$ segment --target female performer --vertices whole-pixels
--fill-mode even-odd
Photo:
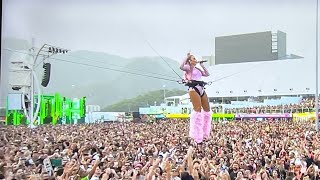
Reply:
[[[209,77],[209,73],[203,64],[200,60],[200,65],[203,70],[199,69],[196,65],[198,62],[194,56],[189,53],[188,52],[187,56],[180,65],[180,69],[184,71],[184,75],[187,87],[189,85],[189,94],[191,101],[193,105],[193,110],[190,116],[190,129],[189,133],[190,137],[194,139],[197,143],[201,143],[205,139],[209,138],[211,129],[211,116],[208,98],[204,88],[205,83],[201,79],[202,76]]]

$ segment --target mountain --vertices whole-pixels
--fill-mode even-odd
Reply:
[[[99,53],[87,51],[75,51],[68,54],[62,55],[56,55],[48,61],[52,64],[51,79],[48,87],[43,89],[46,92],[59,92],[66,96],[72,97],[87,96],[93,93],[98,85],[114,80],[116,76],[113,71],[102,68],[109,68],[120,69],[111,65],[114,64],[123,67],[127,64],[127,60],[118,56],[111,55],[103,53]],[[40,68],[41,72],[43,70]]]
[[[180,85],[176,82],[180,78],[169,68],[171,67],[178,73],[182,75],[177,61],[164,57],[165,61],[160,57],[146,57],[126,58],[101,52],[85,51],[71,51],[67,54],[54,55],[47,61],[52,64],[51,77],[48,87],[42,89],[42,93],[47,94],[52,94],[58,92],[64,96],[73,98],[87,96],[87,104],[96,104],[105,107],[125,99],[132,98],[150,91],[162,89],[164,85],[167,90],[174,89],[181,89],[185,90],[185,87]],[[6,48],[21,50],[30,47],[27,41],[7,39],[4,43]],[[6,52],[2,57],[2,61],[8,62],[13,52],[5,51]],[[36,70],[41,82],[43,70],[41,62]],[[7,92],[11,91],[7,84],[0,89],[6,88]],[[158,78],[164,78],[170,80],[162,80]],[[170,65],[169,67],[166,62]]]
[[[126,59],[122,61],[129,62],[123,67],[117,67],[102,65],[101,68],[106,67],[112,68],[118,70],[129,72],[129,73],[93,68],[94,72],[87,72],[82,74],[82,76],[87,76],[84,74],[88,74],[88,77],[82,77],[80,80],[88,83],[81,84],[71,92],[66,92],[64,93],[76,96],[88,96],[88,104],[97,104],[103,107],[125,99],[134,97],[145,93],[151,91],[163,89],[165,84],[165,89],[183,89],[185,88],[174,81],[179,80],[177,75],[165,64],[161,58],[155,57],[140,57],[142,58]],[[175,67],[175,71],[179,72],[178,69],[178,64],[175,60],[166,59],[171,67]],[[163,80],[157,78],[165,78],[173,81]],[[137,73],[143,75],[143,76],[132,74],[131,73]],[[89,77],[92,80],[82,80]],[[119,62],[112,59],[111,62]],[[61,78],[59,81],[63,81]],[[101,73],[103,74],[96,74]],[[150,77],[147,76],[154,76]]]
[[[164,91],[162,90],[158,90],[154,91],[151,91],[147,93],[130,99],[126,99],[119,102],[111,105],[103,109],[103,111],[118,112],[134,111],[138,111],[140,106],[141,107],[147,107],[155,102],[158,104],[163,102],[164,95]],[[187,91],[179,90],[171,90],[165,92],[167,97],[174,96],[178,96],[183,95],[187,93]]]

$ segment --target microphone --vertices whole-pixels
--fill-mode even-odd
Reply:
[[[202,61],[198,61],[197,63],[201,63],[208,62],[207,60],[200,60]]]

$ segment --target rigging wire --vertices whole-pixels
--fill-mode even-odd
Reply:
[[[150,42],[146,40],[147,43],[154,52],[158,54],[159,58],[160,56],[161,58],[171,69],[171,71],[172,69],[174,73],[177,74],[182,81],[178,83],[182,84],[181,83],[183,82],[183,78],[175,71],[163,57],[153,48]],[[221,78],[219,78],[215,80],[208,82],[208,85],[210,85],[215,82],[228,78],[240,73],[245,72],[243,71],[238,71],[238,72],[230,74],[230,75],[225,76]],[[255,65],[252,67],[247,69],[246,71],[248,71],[255,67],[257,65]]]
[[[146,40],[147,43],[154,52],[158,54],[158,55],[169,67],[180,79],[184,79],[169,65],[169,64],[157,51],[153,48],[149,41]]]
[[[172,81],[173,82],[177,82],[177,80],[169,79],[170,78],[159,77],[151,75],[147,75],[139,73],[132,72],[128,71],[122,70],[111,68],[98,66],[90,64],[77,62],[72,61],[58,58],[52,57],[49,59],[53,59],[58,61],[70,63],[75,64],[82,65],[86,66],[91,67],[102,69],[114,71],[119,72],[135,75],[146,77],[162,80]],[[31,55],[31,54],[19,51],[12,50],[8,49],[4,49],[4,50],[11,51],[19,53]]]
[[[50,58],[52,59],[56,59],[55,60],[64,62],[76,64],[80,65],[84,65],[85,66],[98,68],[108,70],[120,72],[134,75],[142,76],[146,77],[153,78],[161,80],[165,80],[175,82],[177,82],[177,80],[170,79],[166,78],[160,77],[149,75],[142,74],[138,73],[132,72],[121,70],[110,68],[98,66],[93,65],[85,63],[82,63],[66,60],[54,58]]]
[[[106,63],[106,61],[102,61],[102,58],[100,62],[100,60],[94,60],[87,57],[81,57],[68,54],[63,54],[66,56],[67,56],[79,59],[85,60],[89,60],[93,62],[103,63],[103,64],[117,67],[124,68],[128,70],[139,71],[143,71],[145,73],[157,75],[165,77],[176,78],[171,76],[170,76],[162,74],[151,72],[146,71],[142,69],[128,68],[124,66],[122,66],[110,63]],[[35,66],[38,67],[41,62],[40,62]]]
[[[231,77],[235,75],[240,74],[240,73],[249,71],[257,66],[258,65],[253,65],[253,66],[249,68],[244,71],[240,71],[230,74],[226,76],[224,76],[215,80],[214,80],[210,82],[214,83],[221,80]]]
[[[124,73],[135,75],[152,78],[161,80],[165,80],[173,82],[179,82],[179,81],[163,77],[153,76],[154,75],[149,75],[133,72],[122,70],[111,68],[98,66],[86,63],[75,62],[73,61],[62,59],[54,57],[49,58],[52,59],[59,61],[64,62],[81,65],[91,67],[108,70]],[[239,71],[223,77],[217,79],[209,82],[214,83],[222,80],[233,76],[250,70],[257,66],[255,65],[249,68],[244,71]],[[5,50],[19,53],[31,55],[30,53],[23,52],[15,50],[3,48]],[[180,77],[171,67],[169,64],[168,66]],[[77,58],[78,57],[73,56],[73,57]],[[165,62],[167,62],[166,61],[162,58]],[[89,58],[88,60],[90,60]]]
[[[105,61],[93,60],[89,58],[85,57],[74,56],[72,55],[66,54],[66,56],[68,56],[76,58],[85,60],[89,60],[93,62],[103,63],[104,64],[117,67],[124,68],[128,70],[139,71],[143,71],[145,73],[157,75],[165,77],[176,78],[174,77],[163,74],[156,73],[143,70],[143,69],[130,68],[123,66],[110,63],[106,63]]]

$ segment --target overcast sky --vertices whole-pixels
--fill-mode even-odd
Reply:
[[[280,30],[287,33],[287,52],[307,57],[314,57],[315,51],[315,13],[316,0],[214,0],[208,1],[176,0],[163,0],[159,1],[151,0],[146,1],[120,0],[53,0],[3,0],[3,27],[2,32],[4,37],[12,37],[30,40],[35,37],[37,46],[47,43],[75,50],[85,50],[100,51],[125,57],[148,56],[158,56],[148,45],[146,39],[163,56],[179,60],[190,50],[198,55],[207,55],[214,54],[214,37],[218,36],[274,30]]]

